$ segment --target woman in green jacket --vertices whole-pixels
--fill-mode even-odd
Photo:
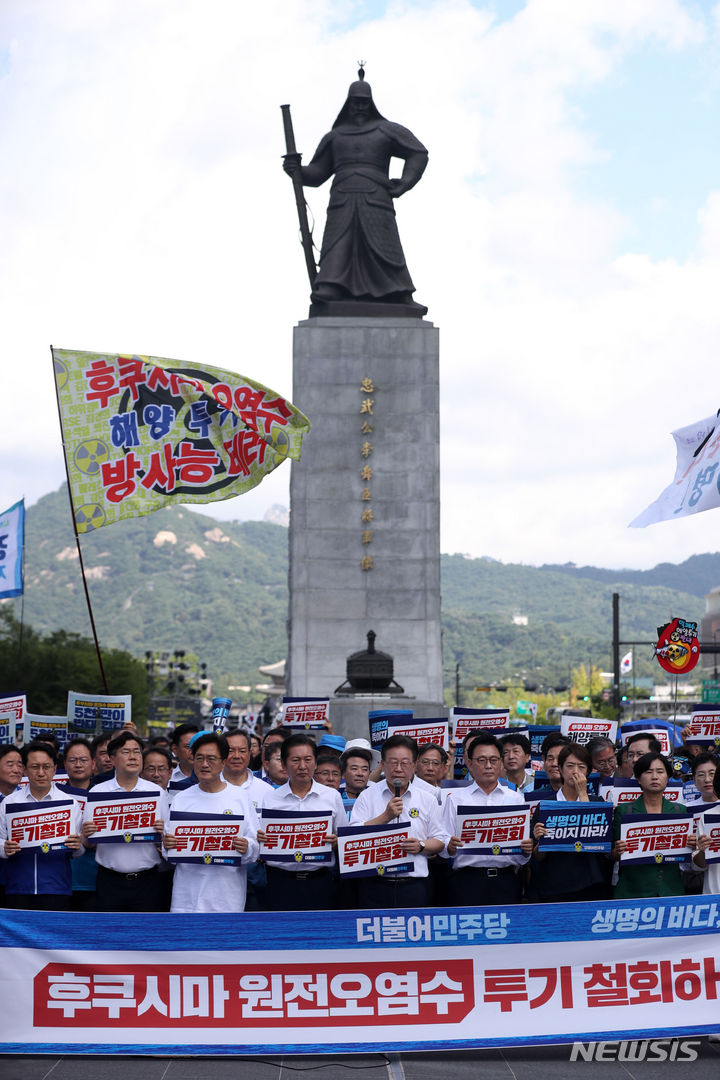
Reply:
[[[628,844],[620,839],[623,817],[633,814],[661,814],[684,815],[688,813],[686,806],[665,799],[663,795],[672,770],[669,761],[659,753],[649,752],[641,757],[634,765],[634,774],[640,785],[643,794],[633,802],[617,806],[614,821],[614,840],[613,855],[618,860]],[[615,899],[628,899],[684,895],[684,886],[679,863],[662,861],[656,864],[626,865],[621,860],[618,880],[614,893]],[[695,847],[695,837],[690,837],[690,847]]]

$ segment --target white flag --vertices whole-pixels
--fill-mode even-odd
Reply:
[[[689,515],[720,506],[720,492],[718,487],[720,463],[720,421],[717,414],[672,432],[676,443],[677,461],[674,480],[651,505],[630,523],[630,527],[643,527],[661,521]]]
[[[622,674],[626,674],[631,673],[633,656],[632,650],[629,650],[622,658],[620,664],[620,669]]]

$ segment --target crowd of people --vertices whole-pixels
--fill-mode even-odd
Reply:
[[[603,737],[582,746],[555,732],[542,743],[542,769],[533,768],[528,737],[511,729],[502,739],[483,731],[470,732],[463,741],[464,778],[454,778],[455,755],[432,743],[421,746],[405,735],[391,735],[377,752],[365,739],[346,740],[327,731],[317,741],[308,733],[275,728],[261,741],[248,731],[205,732],[183,723],[168,736],[146,741],[131,727],[92,739],[71,737],[61,755],[51,737],[22,746],[0,746],[0,879],[5,907],[56,910],[219,912],[484,905],[669,896],[690,892],[720,893],[720,863],[705,864],[709,838],[700,829],[690,837],[691,855],[684,863],[624,864],[622,824],[629,814],[682,815],[720,803],[720,772],[715,754],[693,751],[686,761],[694,783],[694,806],[664,796],[674,770],[651,733],[634,733],[620,749]],[[605,802],[598,791],[615,779],[637,780],[638,797],[615,807],[612,851],[545,851],[546,828],[536,810],[541,802]],[[401,849],[409,867],[404,872],[351,878],[338,872],[337,828],[349,825],[386,827],[396,822],[407,826]],[[515,807],[532,806],[529,834],[510,854],[465,851],[458,808]],[[329,859],[289,861],[265,850],[269,817],[262,811],[319,813],[329,817]],[[172,864],[178,845],[177,822],[197,816],[238,823],[228,859]],[[61,845],[27,846],[12,838],[11,824],[18,811],[41,802],[64,804],[70,815],[69,834]],[[95,801],[147,798],[150,831],[141,843],[126,835],[96,837]]]

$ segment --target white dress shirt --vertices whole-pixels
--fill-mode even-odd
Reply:
[[[479,807],[512,806],[524,807],[527,805],[521,793],[498,784],[488,795],[474,781],[468,788],[451,789],[445,802],[443,813],[443,824],[450,836],[458,836],[457,807],[466,805]],[[453,860],[453,869],[460,869],[468,867],[494,867],[498,868],[524,865],[530,857],[518,850],[518,854],[508,855],[497,855],[464,854],[462,848],[458,848]]]
[[[160,864],[162,860],[157,844],[149,842],[125,843],[121,837],[118,843],[103,842],[90,846],[96,851],[96,863],[108,869],[122,873],[137,873]],[[169,809],[167,793],[156,784],[139,777],[132,792],[158,792],[157,817],[167,824]],[[94,793],[127,793],[127,789],[121,786],[114,775],[110,780],[101,783],[90,789]],[[93,804],[88,801],[83,816],[83,822],[92,820]],[[158,845],[161,838],[158,832]]]
[[[439,839],[444,847],[450,837],[441,821],[440,810],[432,786],[424,782],[418,783],[415,777],[402,796],[403,811],[399,818],[393,820],[410,826],[410,835],[425,843],[430,839]],[[351,812],[350,825],[364,824],[382,815],[394,794],[387,782],[383,781],[372,785],[360,793]],[[407,857],[413,861],[414,869],[406,876],[417,877],[428,877],[427,855],[423,854],[412,854]]]
[[[316,810],[331,811],[329,831],[335,834],[338,826],[346,824],[347,816],[341,796],[337,790],[320,784],[313,780],[311,787],[307,794],[301,797],[292,791],[289,781],[277,788],[264,784],[267,790],[263,808],[285,811],[293,811],[312,812]],[[317,864],[306,862],[297,863],[284,862],[270,859],[264,860],[269,867],[274,867],[291,872],[311,872],[332,867],[335,863],[335,856],[333,851],[331,861]]]

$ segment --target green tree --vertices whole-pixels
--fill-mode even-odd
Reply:
[[[65,715],[67,707],[67,695],[69,690],[91,693],[104,693],[94,642],[76,633],[58,629],[44,636],[29,626],[23,626],[21,642],[20,625],[9,609],[3,607],[0,611],[0,693],[26,692],[28,711],[42,715]],[[147,676],[143,663],[124,650],[113,649],[101,652],[110,694],[132,694],[133,720],[140,726],[147,720],[149,698]]]

